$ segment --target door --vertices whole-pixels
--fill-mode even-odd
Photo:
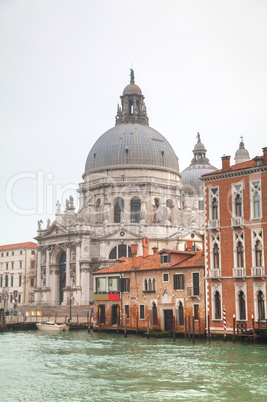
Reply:
[[[111,310],[111,325],[117,325],[118,319],[119,321],[119,325],[120,323],[120,309],[118,305],[112,305]]]
[[[105,324],[105,305],[99,305],[98,308],[98,323],[101,322],[101,324]],[[99,318],[99,314],[100,316],[100,321]]]
[[[165,331],[167,332],[171,332],[173,329],[173,310],[164,310],[164,317]]]

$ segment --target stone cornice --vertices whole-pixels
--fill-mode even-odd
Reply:
[[[227,171],[218,173],[208,174],[210,175],[204,177],[200,177],[200,180],[204,182],[208,182],[218,180],[222,180],[228,178],[234,177],[238,177],[252,174],[259,173],[267,171],[267,165],[259,165],[261,166],[257,166],[249,168],[248,168],[232,171]]]

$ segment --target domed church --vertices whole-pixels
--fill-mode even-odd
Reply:
[[[83,179],[79,186],[79,208],[76,213],[72,196],[66,202],[65,210],[61,212],[61,205],[57,204],[57,211],[54,223],[48,222],[47,228],[43,230],[39,221],[37,237],[38,252],[37,287],[35,294],[35,302],[53,304],[67,304],[67,299],[72,292],[75,304],[88,304],[92,301],[93,283],[91,279],[91,272],[100,268],[113,265],[115,260],[124,256],[131,256],[130,244],[139,243],[139,254],[142,255],[142,238],[147,237],[150,241],[150,247],[167,248],[178,248],[177,235],[183,226],[183,209],[181,176],[179,172],[178,159],[172,147],[163,135],[149,126],[149,121],[142,91],[135,83],[133,70],[131,70],[130,84],[126,86],[120,99],[115,120],[115,126],[103,134],[94,144],[87,157]]]

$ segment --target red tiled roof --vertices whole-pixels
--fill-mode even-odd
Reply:
[[[136,271],[140,271],[155,270],[185,267],[204,266],[204,257],[201,252],[191,252],[191,256],[186,260],[176,264],[172,266],[164,264],[164,266],[161,265],[160,256],[159,254],[154,255],[150,255],[146,257],[140,256],[142,257],[137,257],[137,266],[133,269],[132,262],[132,258],[125,258],[127,257],[120,258],[118,263],[110,267],[101,269],[101,270],[93,272],[93,274],[117,273],[128,272],[133,270]],[[176,250],[170,250],[173,251],[178,251]]]
[[[24,242],[26,243],[22,243],[12,244],[0,246],[0,250],[8,250],[12,249],[29,248],[37,248],[37,244],[33,242]]]
[[[256,165],[255,161],[254,160],[250,160],[250,161],[243,162],[235,165],[230,166],[230,168],[228,169],[222,169],[209,173],[204,174],[203,177],[209,176],[212,175],[217,175],[218,173],[236,171],[236,170],[240,170],[252,167]]]
[[[161,254],[165,252],[171,253],[174,254],[180,254],[191,255],[195,255],[196,253],[196,251],[185,251],[177,250],[167,249],[165,248],[161,250],[160,249],[159,254]]]

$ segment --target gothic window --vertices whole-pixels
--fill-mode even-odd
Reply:
[[[239,293],[238,297],[239,307],[239,319],[241,320],[245,320],[246,318],[246,312],[245,299],[245,295],[243,291],[241,290]]]
[[[264,265],[263,246],[263,233],[262,229],[256,229],[252,230],[252,254],[253,266],[256,267],[263,267]]]
[[[215,311],[214,318],[217,319],[221,319],[221,297],[219,292],[217,291],[216,290],[214,297],[214,303]]]
[[[184,309],[183,304],[180,300],[179,302],[178,309],[178,325],[182,325],[180,326],[184,325]]]
[[[210,191],[210,219],[214,220],[218,220],[219,218],[219,188],[211,188]]]
[[[243,187],[242,183],[238,183],[240,184],[233,184],[232,187],[232,191],[233,209],[233,216],[236,217],[242,217],[243,215],[243,199],[242,201],[243,193]]]
[[[253,219],[257,219],[261,218],[262,214],[261,209],[262,209],[261,202],[261,181],[259,180],[257,181],[251,181],[250,184],[250,202],[251,212],[250,212],[252,220]]]
[[[215,245],[214,243],[213,250],[213,268],[218,269],[220,267],[219,260],[219,248],[217,242]]]
[[[235,231],[237,232],[233,232],[234,250],[234,267],[239,268],[244,268],[245,266],[245,257],[244,248],[245,244],[244,239],[244,232],[242,231]]]
[[[155,291],[155,278],[153,278],[152,283],[152,290]]]
[[[140,222],[140,218],[141,202],[139,198],[137,197],[133,197],[131,200],[131,222],[134,223],[138,223]]]
[[[239,241],[237,245],[237,267],[242,268],[244,267],[244,249],[242,243]]]
[[[123,244],[121,245],[116,246],[110,251],[109,255],[109,259],[117,259],[123,257],[132,257],[131,248],[130,246],[124,245]]]
[[[146,278],[145,277],[144,284],[144,290],[147,291],[148,291],[148,282]]]
[[[260,290],[257,295],[258,311],[258,319],[261,320],[265,320],[265,314],[264,301],[263,292]]]
[[[152,291],[152,282],[150,278],[149,277],[148,286],[148,290],[151,291]]]
[[[114,201],[114,223],[120,223],[121,221],[122,216],[124,212],[124,200],[120,197],[116,197]]]

